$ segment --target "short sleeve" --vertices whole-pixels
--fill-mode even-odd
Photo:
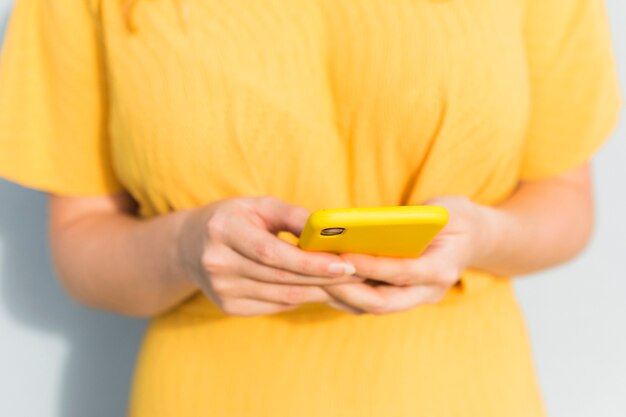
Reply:
[[[110,161],[106,123],[106,95],[100,46],[96,29],[95,19],[87,0],[16,0],[6,34],[0,58],[0,177],[27,187],[59,194],[74,195],[92,195],[114,193],[123,189],[114,174]]]
[[[538,179],[562,173],[585,163],[607,140],[616,124],[622,104],[605,4],[602,0],[528,0],[525,33],[531,90],[530,116],[521,171],[521,179]]]

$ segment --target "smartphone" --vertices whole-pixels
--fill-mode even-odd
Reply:
[[[394,257],[418,257],[448,222],[449,214],[445,207],[437,206],[417,205],[419,206],[405,206],[327,209],[314,211],[309,217],[298,240],[298,247],[306,250],[339,253],[358,253]]]

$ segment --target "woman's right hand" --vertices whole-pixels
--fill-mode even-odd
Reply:
[[[328,302],[333,300],[319,285],[325,285],[363,282],[363,278],[352,276],[355,272],[354,267],[339,256],[329,253],[304,251],[276,236],[279,231],[289,231],[298,237],[310,213],[306,208],[289,204],[274,196],[230,198],[189,210],[181,225],[177,249],[179,262],[189,278],[226,314],[240,316],[266,315],[291,310],[306,302]]]

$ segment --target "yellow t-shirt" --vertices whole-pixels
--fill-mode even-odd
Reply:
[[[118,0],[17,0],[0,62],[0,176],[32,188],[68,195],[103,195],[127,189],[140,204],[140,215],[146,218],[232,196],[270,194],[308,208],[418,204],[427,198],[445,194],[465,195],[482,204],[495,204],[509,197],[520,179],[540,179],[568,170],[586,161],[602,145],[616,122],[620,101],[604,6],[601,0],[242,0],[137,0],[131,12],[135,33],[129,31]],[[469,269],[441,303],[392,314],[354,316],[321,303],[305,305],[295,311],[260,317],[228,317],[201,294],[151,322],[137,363],[130,408],[131,417],[200,416],[255,417],[538,417],[544,415],[524,324],[508,280]]]

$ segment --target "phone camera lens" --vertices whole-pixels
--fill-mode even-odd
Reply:
[[[324,236],[333,236],[342,234],[345,230],[345,228],[326,228],[321,230],[320,234]]]

